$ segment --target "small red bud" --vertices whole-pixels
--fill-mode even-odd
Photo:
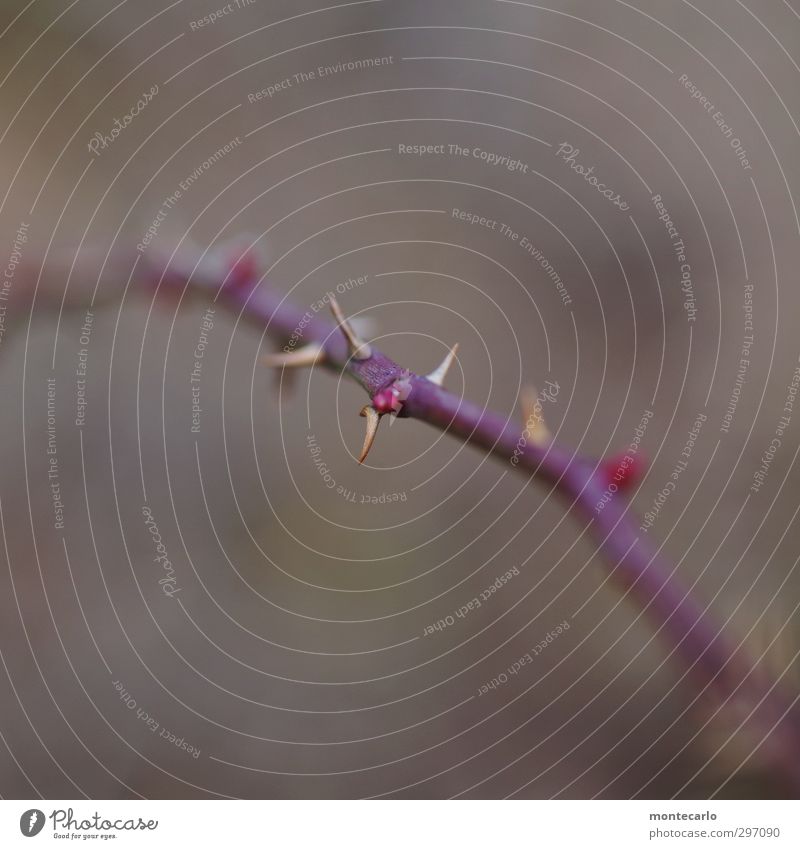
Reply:
[[[380,415],[391,413],[398,414],[401,410],[404,402],[408,396],[411,389],[411,374],[404,370],[399,377],[386,387],[377,392],[372,398],[372,406]]]
[[[230,270],[227,276],[227,286],[231,289],[238,289],[249,283],[252,285],[252,283],[257,273],[257,264],[255,255],[252,251],[247,250],[243,253],[236,254],[232,257]]]
[[[620,492],[629,489],[641,480],[644,470],[645,463],[643,459],[636,456],[625,453],[612,456],[601,463],[600,472],[607,484],[615,484]]]
[[[397,413],[401,407],[397,391],[391,387],[387,387],[376,393],[372,398],[372,407],[380,414]]]

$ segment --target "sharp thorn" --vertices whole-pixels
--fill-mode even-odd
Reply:
[[[444,359],[436,369],[426,376],[427,380],[439,386],[443,386],[444,380],[455,359],[459,346],[457,342],[448,353]]]
[[[362,340],[358,335],[353,327],[344,316],[335,298],[331,295],[330,302],[330,307],[339,327],[345,336],[348,342],[351,357],[358,360],[362,360],[369,359],[372,355],[372,351],[370,345]]]
[[[280,351],[264,355],[262,358],[262,362],[271,367],[285,368],[304,367],[309,367],[321,362],[324,360],[324,351],[321,345],[315,344],[308,344],[301,348],[287,352]]]
[[[530,385],[522,387],[520,398],[520,408],[525,426],[531,435],[531,443],[543,447],[549,444],[552,438],[541,411],[541,403],[538,397],[538,393],[535,387]]]
[[[374,442],[376,437],[381,416],[372,406],[366,405],[360,412],[360,416],[367,418],[365,439],[363,445],[358,461],[359,463],[363,463],[367,456]]]

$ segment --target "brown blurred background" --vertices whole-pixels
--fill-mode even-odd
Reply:
[[[796,689],[799,409],[790,417],[759,492],[749,490],[776,433],[800,354],[793,318],[798,309],[798,12],[788,3],[655,2],[367,2],[340,4],[272,2],[5,3],[0,14],[4,269],[13,268],[0,351],[2,469],[0,791],[6,797],[403,797],[779,795],[747,741],[712,720],[646,616],[608,583],[608,568],[553,492],[414,421],[385,426],[365,468],[359,466],[361,390],[317,371],[281,388],[257,359],[271,344],[253,324],[217,308],[201,360],[199,432],[193,432],[191,381],[208,298],[155,298],[143,279],[151,261],[176,249],[216,261],[253,244],[270,285],[305,309],[349,279],[367,278],[338,296],[348,314],[368,313],[380,348],[415,371],[428,372],[455,340],[462,345],[449,388],[513,416],[521,385],[558,381],[562,390],[545,411],[558,440],[591,457],[624,451],[645,411],[654,411],[641,449],[650,466],[633,503],[645,514],[669,479],[699,414],[706,416],[689,461],[649,532],[718,622],[765,664]],[[747,284],[752,284],[753,346],[730,428],[722,429],[740,368]],[[484,696],[477,693],[565,620],[572,625],[518,674]],[[694,314],[654,195],[660,195],[685,246]],[[630,207],[612,205],[557,153],[563,143]],[[151,510],[173,568],[170,598],[142,507]],[[479,608],[460,619],[455,612],[510,570],[518,572]],[[65,524],[57,528],[48,470],[55,455]],[[81,352],[86,349],[85,424],[76,426]],[[568,305],[523,238],[539,249],[568,291]],[[402,154],[400,145],[443,145],[446,153]],[[457,219],[455,209],[498,223],[494,229]],[[519,162],[513,171],[480,158],[480,151]],[[158,93],[128,122],[123,118],[154,85]],[[141,253],[136,248],[162,209],[155,236]],[[426,627],[450,616],[453,624],[425,636]],[[48,378],[56,390],[48,433]],[[94,153],[88,146],[97,133],[110,139]]]

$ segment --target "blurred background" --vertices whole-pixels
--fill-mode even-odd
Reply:
[[[626,450],[643,418],[652,412],[639,450],[648,467],[632,501],[682,582],[762,665],[797,693],[800,408],[792,409],[798,364],[798,11],[791,2],[528,2],[366,0],[362,2],[21,2],[5,0],[0,15],[2,246],[0,553],[0,792],[6,797],[607,797],[783,795],[747,739],[713,718],[644,612],[620,594],[580,523],[550,489],[415,421],[385,424],[366,465],[358,466],[363,390],[317,370],[281,380],[258,361],[273,345],[262,328],[198,295],[155,296],[156,270],[176,257],[220,265],[250,249],[264,282],[305,310],[334,290],[347,314],[366,314],[380,348],[413,371],[429,372],[455,341],[461,346],[448,388],[513,417],[522,385],[560,384],[544,413],[558,441],[591,458]],[[499,678],[564,622],[569,623],[518,674]]]

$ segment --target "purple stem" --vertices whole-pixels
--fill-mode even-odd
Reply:
[[[368,360],[351,359],[347,342],[333,322],[314,316],[304,329],[302,344],[319,343],[325,350],[324,366],[336,372],[346,372],[363,386],[371,398],[401,377],[412,385],[398,415],[423,421],[507,462],[517,455],[518,467],[551,484],[569,504],[583,516],[616,581],[657,622],[665,638],[688,669],[698,687],[712,697],[718,708],[736,704],[739,713],[752,714],[746,725],[755,733],[755,740],[770,736],[761,753],[783,775],[794,796],[800,795],[800,722],[794,699],[754,668],[751,660],[714,626],[703,608],[680,587],[669,568],[638,529],[638,522],[630,516],[628,503],[618,491],[599,513],[594,508],[606,491],[608,481],[594,464],[552,443],[543,446],[529,442],[520,448],[521,425],[462,399],[420,376],[410,372],[374,348]],[[294,334],[307,314],[263,285],[255,274],[235,266],[222,281],[210,262],[181,270],[174,261],[169,265],[154,263],[151,273],[160,286],[178,286],[215,293],[216,298],[236,310],[282,345]]]

